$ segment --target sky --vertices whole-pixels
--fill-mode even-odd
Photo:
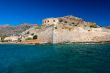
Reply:
[[[10,24],[11,25],[17,25],[25,23],[34,24],[40,24],[38,25],[42,24],[42,20],[46,18],[53,17],[58,17],[62,16],[71,15],[82,18],[83,19],[87,21],[93,22],[97,22],[96,23],[101,26],[106,26],[110,25],[110,0],[0,0],[0,25]]]

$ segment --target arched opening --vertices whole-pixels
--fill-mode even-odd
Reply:
[[[39,36],[35,35],[34,34],[33,39],[37,39],[38,37]]]
[[[49,20],[46,21],[49,22]]]
[[[46,21],[43,22],[46,23]]]

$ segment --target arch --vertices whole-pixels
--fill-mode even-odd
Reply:
[[[38,37],[39,36],[35,35],[34,34],[33,39],[37,39]]]

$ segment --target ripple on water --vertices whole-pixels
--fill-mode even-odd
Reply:
[[[12,44],[4,45],[0,45],[0,73],[110,73],[110,44],[106,44],[108,43],[104,44],[58,44],[54,45],[50,44],[42,45],[10,45]]]

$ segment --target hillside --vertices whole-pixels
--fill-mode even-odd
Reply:
[[[34,25],[26,24],[23,24],[15,26],[6,25],[0,26],[0,36],[5,36],[18,35],[24,31],[25,31],[33,26]]]
[[[106,27],[106,28],[110,29],[110,25]]]

